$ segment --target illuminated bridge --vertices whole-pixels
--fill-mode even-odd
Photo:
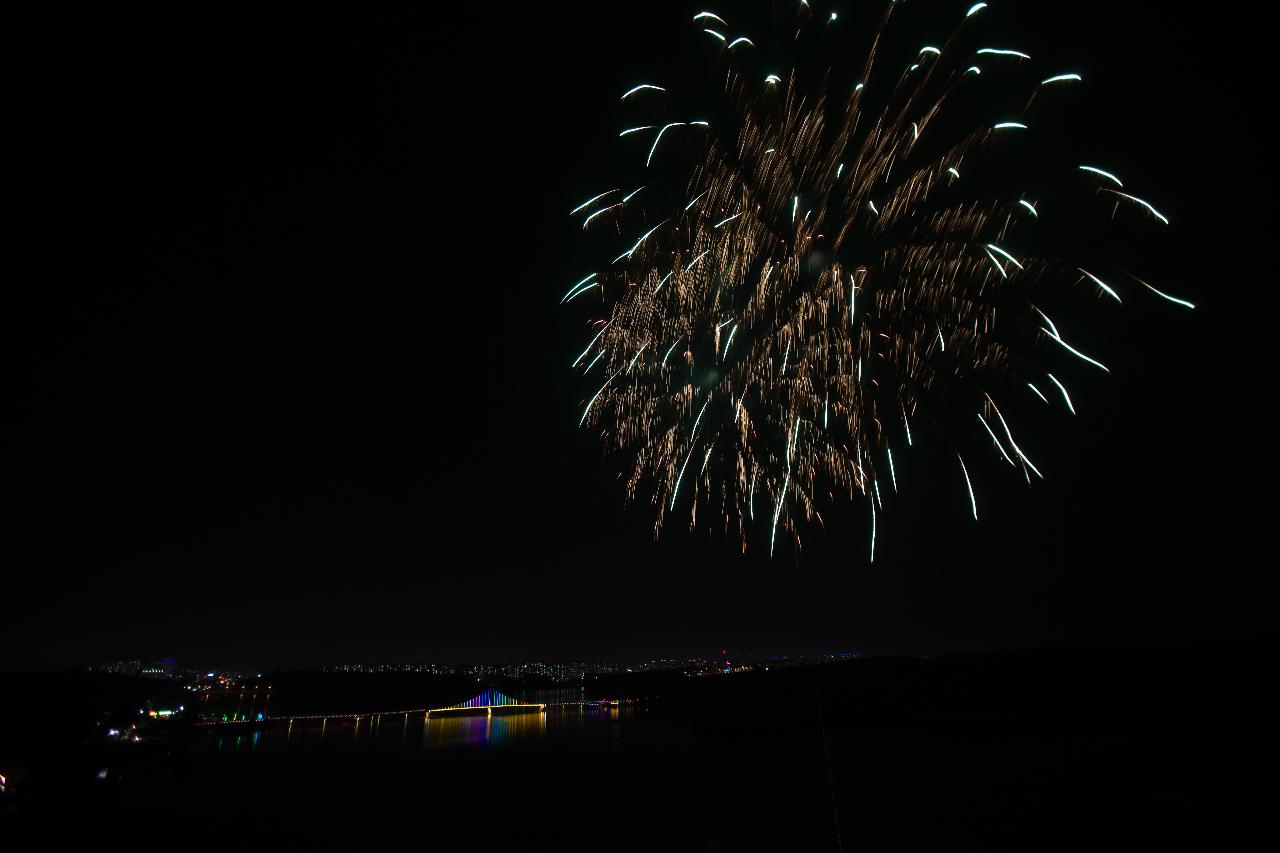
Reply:
[[[510,697],[494,689],[486,689],[484,692],[464,702],[442,708],[429,709],[425,712],[427,716],[455,713],[464,713],[485,710],[491,717],[496,709],[506,712],[520,712],[543,711],[547,708],[545,704],[524,703]]]
[[[453,705],[437,708],[400,709],[351,713],[259,715],[252,719],[248,716],[237,718],[195,722],[197,726],[222,726],[236,724],[260,724],[286,721],[291,728],[296,721],[321,721],[326,727],[329,721],[354,721],[358,729],[362,720],[367,720],[371,723],[379,722],[383,716],[404,716],[406,720],[412,715],[423,715],[424,719],[448,715],[464,715],[485,711],[488,716],[493,716],[495,710],[504,713],[543,712],[550,706],[561,708],[573,706],[585,708],[616,707],[621,700],[587,700],[552,702],[530,702],[517,700],[491,688],[470,699]]]

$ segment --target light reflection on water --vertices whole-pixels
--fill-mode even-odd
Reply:
[[[423,744],[426,749],[441,749],[460,745],[502,747],[525,741],[539,741],[546,735],[546,713],[520,713],[500,716],[448,715],[432,718],[426,721],[423,733]]]
[[[503,749],[529,746],[557,740],[586,738],[606,747],[616,747],[620,741],[623,722],[637,713],[633,707],[591,708],[568,707],[539,712],[434,716],[391,714],[352,719],[294,720],[269,727],[239,728],[235,732],[212,731],[204,743],[219,752],[226,752],[307,748],[419,749],[429,751],[456,749]]]

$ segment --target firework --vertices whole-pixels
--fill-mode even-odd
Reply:
[[[709,11],[694,16],[691,36],[708,40],[715,53],[714,96],[704,116],[672,115],[671,83],[643,81],[621,95],[621,107],[638,118],[619,132],[637,177],[573,208],[585,231],[615,239],[618,253],[569,289],[560,301],[590,307],[590,340],[572,364],[591,381],[578,425],[598,431],[606,447],[626,458],[626,498],[653,502],[655,536],[673,516],[722,528],[746,550],[755,529],[772,554],[783,537],[802,547],[801,530],[810,521],[825,525],[821,509],[850,499],[867,501],[871,518],[869,553],[875,559],[875,515],[899,485],[893,462],[924,429],[954,450],[952,475],[963,484],[974,519],[979,518],[972,457],[979,445],[1029,484],[1042,473],[1022,449],[997,399],[1054,406],[1076,413],[1065,385],[1054,374],[1064,360],[1104,373],[1103,361],[1075,345],[1042,308],[1049,293],[1074,288],[1101,306],[1120,302],[1129,281],[1177,306],[1193,306],[1125,273],[1123,287],[1111,270],[1033,255],[1023,234],[1038,226],[1046,203],[1017,191],[967,194],[966,174],[989,163],[994,151],[1031,132],[1033,104],[1084,81],[1076,73],[1033,74],[1015,113],[975,123],[969,95],[984,73],[1024,74],[1036,66],[1022,50],[968,44],[990,9],[983,2],[957,11],[958,27],[945,43],[923,46],[906,66],[887,71],[878,57],[895,3],[889,3],[853,68],[758,70],[759,34],[737,35],[725,16]],[[1103,167],[1072,164],[1049,167],[1071,175],[1065,186],[1106,217],[1167,226],[1169,219]],[[778,28],[793,50],[811,56],[832,40],[837,15],[800,0]]]

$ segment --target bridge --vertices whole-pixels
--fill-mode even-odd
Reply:
[[[297,714],[268,715],[260,712],[256,717],[233,715],[233,719],[197,721],[193,724],[199,727],[244,724],[267,724],[277,722],[287,723],[291,729],[295,721],[321,721],[325,727],[329,721],[353,721],[358,729],[363,719],[375,725],[385,716],[395,717],[404,716],[406,720],[411,716],[422,715],[425,720],[434,716],[463,715],[485,711],[487,716],[493,716],[495,710],[505,713],[545,712],[549,707],[564,708],[572,706],[586,708],[616,707],[622,702],[631,700],[587,700],[555,702],[522,702],[491,688],[470,699],[453,705],[437,708],[416,708],[347,713]]]
[[[464,702],[442,708],[429,709],[425,712],[427,717],[456,713],[469,713],[484,710],[491,717],[496,709],[506,712],[520,713],[525,712],[541,712],[546,710],[546,703],[524,703],[510,697],[494,689],[486,689],[484,692]]]

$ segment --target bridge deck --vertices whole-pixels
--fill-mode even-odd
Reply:
[[[468,711],[485,710],[491,714],[494,708],[500,709],[509,708],[544,711],[550,708],[567,708],[571,707],[594,708],[617,706],[634,700],[585,700],[577,702],[521,703],[438,708],[434,709],[422,708],[354,713],[265,715],[259,719],[194,721],[194,725],[199,727],[256,724],[274,722],[287,722],[291,724],[296,721],[317,720],[326,721],[352,720],[356,721],[386,716],[397,716],[422,715],[429,717],[434,714],[458,713]]]
[[[426,711],[426,715],[454,713],[485,710],[490,714],[496,709],[522,709],[528,711],[543,711],[547,708],[545,704],[530,704],[516,703],[518,704],[484,705],[430,709]]]

